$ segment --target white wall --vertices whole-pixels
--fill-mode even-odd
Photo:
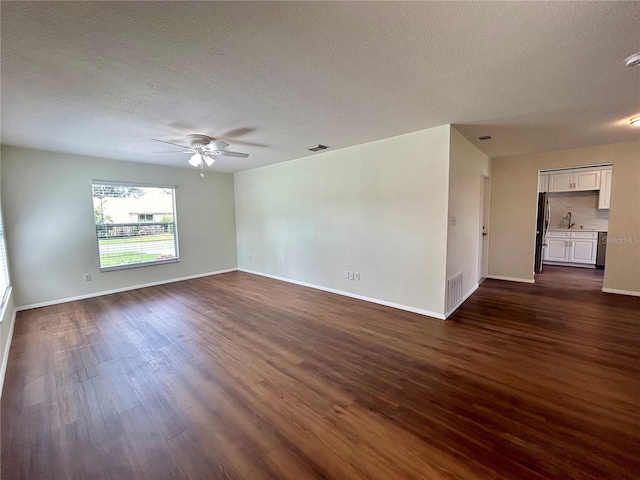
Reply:
[[[203,180],[196,170],[111,160],[2,146],[2,202],[15,303],[18,307],[138,285],[233,268],[237,265],[236,250],[233,175],[220,173],[207,173]],[[91,187],[91,179],[171,185],[177,185],[176,197],[181,262],[100,273],[94,223]],[[92,282],[84,282],[84,273],[92,274]]]
[[[456,226],[448,225],[447,248],[447,280],[460,273],[463,273],[463,295],[466,295],[477,287],[478,278],[480,247],[481,215],[481,189],[482,175],[490,177],[490,159],[472,144],[452,126],[451,131],[448,209],[449,217],[456,216]]]
[[[303,282],[443,315],[446,266],[449,136],[450,126],[439,127],[308,157],[235,174],[236,206],[239,268]],[[344,270],[361,272],[361,281],[351,281],[344,278]]]

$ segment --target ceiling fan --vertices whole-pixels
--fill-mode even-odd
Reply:
[[[250,156],[245,153],[224,150],[230,145],[224,142],[202,134],[190,134],[186,136],[189,146],[182,145],[157,139],[152,140],[182,148],[184,150],[177,151],[153,152],[156,153],[188,153],[192,155],[188,163],[195,167],[200,167],[200,176],[204,178],[204,164],[210,166],[216,161],[215,156],[226,156],[244,158]]]

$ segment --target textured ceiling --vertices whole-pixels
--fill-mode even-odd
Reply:
[[[629,127],[628,118],[640,112],[640,67],[626,68],[622,60],[640,49],[640,2],[375,2],[165,2],[2,2],[1,58],[2,142],[11,145],[117,159],[186,166],[187,155],[150,153],[166,149],[149,138],[178,141],[189,132],[225,137],[232,149],[249,153],[249,159],[218,159],[213,170],[237,171],[309,155],[305,147],[319,142],[339,148],[449,123],[456,124],[469,139],[489,133],[494,139],[477,145],[491,156],[514,154],[634,140],[640,137],[640,129]]]

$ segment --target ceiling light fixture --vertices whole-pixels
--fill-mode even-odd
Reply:
[[[640,116],[637,116],[630,119],[630,124],[637,127],[640,127]]]
[[[638,52],[626,58],[625,61],[626,66],[631,67],[637,66],[640,65],[640,52]]]
[[[176,151],[154,152],[157,153],[193,153],[188,163],[194,167],[199,167],[200,171],[200,176],[204,178],[204,165],[210,167],[215,161],[217,156],[226,156],[244,158],[250,156],[245,153],[228,151],[224,149],[229,146],[226,142],[201,134],[189,134],[187,137],[189,146],[182,145],[157,139],[152,140],[182,148],[182,151]]]
[[[202,162],[202,155],[198,153],[195,153],[190,159],[188,163],[193,166],[196,167],[198,167]]]

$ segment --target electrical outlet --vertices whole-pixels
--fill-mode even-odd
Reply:
[[[252,256],[250,256],[252,255],[248,256],[248,260],[251,261],[252,261]]]
[[[456,216],[452,216],[454,215],[450,216],[450,221],[449,225],[452,226],[456,226],[457,222],[457,220]]]
[[[360,281],[360,272],[355,272],[354,274],[354,278],[356,281]]]
[[[349,271],[348,274],[350,275],[348,276],[349,280],[354,280],[354,272]]]
[[[88,273],[84,275],[84,281],[87,282],[91,281],[91,274],[88,274]]]

